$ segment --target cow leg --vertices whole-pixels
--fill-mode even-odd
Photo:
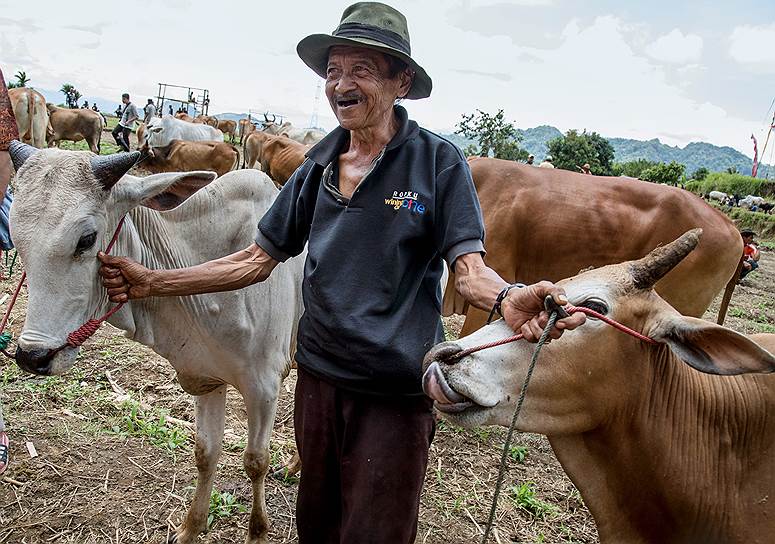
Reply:
[[[245,470],[252,483],[253,498],[247,540],[247,544],[264,544],[268,542],[269,519],[266,511],[265,490],[265,478],[269,469],[269,442],[277,406],[277,398],[279,387],[279,380],[275,387],[265,386],[265,391],[254,391],[244,395],[248,416],[248,440],[243,459]]]
[[[224,427],[226,392],[226,384],[211,392],[201,396],[196,397],[196,424],[195,457],[198,474],[197,483],[194,497],[183,522],[176,532],[170,538],[170,543],[179,544],[188,544],[194,542],[199,534],[206,529],[210,498],[218,460],[222,450],[222,440]]]

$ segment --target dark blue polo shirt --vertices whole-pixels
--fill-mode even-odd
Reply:
[[[452,143],[410,121],[404,108],[395,107],[401,127],[348,200],[338,191],[338,156],[347,149],[350,133],[339,126],[308,152],[306,160],[291,177],[258,225],[257,244],[279,262],[300,254],[308,242],[303,284],[304,313],[298,329],[297,363],[306,370],[342,388],[365,393],[409,395],[421,395],[421,362],[426,351],[444,338],[440,315],[442,293],[439,284],[443,268],[442,257],[452,264],[459,255],[483,251],[483,221],[470,170],[463,155]]]

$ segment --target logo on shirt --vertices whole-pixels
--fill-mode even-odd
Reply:
[[[408,191],[393,191],[392,196],[385,199],[385,205],[392,207],[396,210],[403,208],[407,209],[411,212],[421,215],[425,213],[426,209],[425,205],[418,201],[418,195],[416,192]]]

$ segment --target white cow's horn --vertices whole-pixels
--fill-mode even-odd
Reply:
[[[13,164],[16,171],[18,171],[27,159],[37,151],[37,148],[21,142],[17,140],[14,140],[10,142],[8,150]]]
[[[667,245],[656,248],[643,258],[632,263],[630,267],[630,272],[633,279],[634,286],[639,289],[649,289],[683,260],[697,245],[702,234],[702,228],[697,228],[686,232],[680,237]]]
[[[91,168],[93,173],[105,190],[110,190],[137,162],[141,155],[138,151],[127,153],[119,153],[103,156],[93,156],[90,160]]]

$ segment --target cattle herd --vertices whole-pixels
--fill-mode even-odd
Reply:
[[[769,468],[775,449],[775,375],[775,334],[745,336],[698,319],[736,272],[743,247],[737,228],[725,215],[683,189],[630,179],[597,177],[486,158],[469,159],[487,230],[487,263],[509,282],[562,281],[572,304],[596,309],[659,341],[655,347],[623,335],[594,319],[546,348],[517,428],[547,435],[558,458],[591,511],[603,542],[767,542],[775,533],[775,472]],[[252,244],[256,222],[323,133],[265,118],[260,130],[248,118],[238,122],[182,115],[157,117],[138,129],[138,151],[106,157],[84,152],[35,149],[54,146],[61,140],[83,140],[98,154],[104,122],[99,113],[47,106],[43,97],[30,88],[9,91],[24,143],[12,145],[17,194],[11,215],[11,230],[31,284],[26,321],[17,343],[22,354],[51,350],[44,339],[60,339],[107,304],[97,276],[97,259],[75,258],[61,246],[79,247],[85,235],[97,240],[84,254],[93,255],[107,244],[122,216],[126,219],[115,250],[151,268],[185,267],[230,253]],[[196,397],[196,490],[184,521],[174,538],[177,543],[193,543],[204,529],[223,433],[226,383],[238,390],[246,401],[249,429],[243,464],[254,488],[248,542],[266,542],[270,516],[265,505],[264,482],[269,466],[268,445],[280,387],[294,356],[296,323],[303,308],[300,294],[304,254],[280,266],[267,282],[239,291],[127,304],[108,321],[171,362],[185,391]],[[464,426],[509,423],[531,348],[518,342],[448,363],[445,356],[511,334],[502,322],[482,329],[487,315],[466,305],[455,291],[455,273],[449,273],[442,312],[467,315],[460,341],[439,345],[426,355],[424,388],[444,416]],[[76,364],[79,348],[67,346],[42,359],[22,357],[21,366],[37,374],[60,374]],[[142,179],[127,173],[139,158],[151,175]],[[76,211],[65,203],[82,202]]]

